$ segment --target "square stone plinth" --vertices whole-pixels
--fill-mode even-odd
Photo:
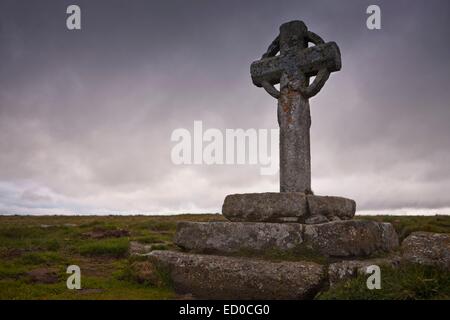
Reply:
[[[263,252],[271,250],[286,251],[293,249],[302,244],[303,240],[302,238],[303,228],[302,224],[260,223],[220,222],[178,222],[174,242],[183,249],[206,253],[233,253],[242,251]]]
[[[222,208],[223,215],[230,221],[247,222],[279,222],[320,223],[337,220],[345,220],[352,219],[355,213],[356,208],[356,204],[354,200],[341,197],[308,195],[298,192],[283,192],[281,193],[260,193],[238,194],[228,195],[225,199]]]
[[[174,241],[177,245],[185,250],[202,253],[212,253],[225,254],[245,252],[250,252],[263,255],[269,251],[294,252],[298,249],[306,248],[325,256],[334,257],[349,257],[366,256],[381,251],[390,251],[398,246],[398,238],[392,224],[372,221],[349,220],[347,221],[337,221],[320,224],[308,225],[293,223],[260,223],[238,222],[180,222],[177,226],[177,230]]]

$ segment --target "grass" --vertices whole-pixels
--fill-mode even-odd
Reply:
[[[135,240],[145,244],[163,243],[165,241],[161,238],[164,238],[160,235],[150,234],[150,235],[138,237]],[[169,238],[165,240],[170,240],[170,237],[166,237]]]
[[[74,299],[79,300],[96,299],[100,300],[113,299],[170,299],[175,296],[171,289],[167,288],[151,287],[130,282],[114,279],[106,279],[99,277],[82,277],[82,290],[68,290],[64,282],[53,284],[36,284],[28,283],[22,280],[4,280],[0,281],[0,285],[1,299],[47,299],[70,300]]]
[[[318,296],[319,299],[331,299],[350,300],[354,299],[375,300],[416,300],[431,299],[435,300],[440,299],[450,300],[450,272],[433,267],[409,264],[405,264],[399,268],[383,267],[381,273],[381,289],[368,290],[366,284],[367,276],[361,275],[349,281],[338,284],[327,291]]]
[[[173,291],[167,272],[157,268],[154,275],[162,281],[139,281],[132,266],[143,259],[128,255],[129,241],[138,241],[159,250],[172,249],[176,248],[172,241],[177,221],[221,221],[226,220],[220,215],[179,215],[175,216],[0,216],[0,299],[167,299],[178,298]],[[320,295],[321,299],[448,299],[450,287],[448,272],[429,267],[405,266],[398,270],[382,268],[382,290],[366,290],[365,277],[356,278],[332,288]],[[435,216],[428,217],[375,216],[377,217],[358,217],[362,219],[392,222],[402,239],[414,231],[450,232],[450,217]],[[296,260],[301,259],[324,263],[328,262],[310,250],[300,247],[288,252],[267,252],[263,258],[274,260]],[[27,272],[44,268],[56,270],[61,281],[51,284],[31,282]],[[67,267],[73,264],[80,266],[82,290],[68,290],[65,283]],[[104,230],[123,229],[130,231],[130,236],[118,238],[90,239],[85,234],[100,229]],[[248,252],[242,252],[242,256],[254,256]]]
[[[0,216],[0,299],[169,299],[176,298],[165,270],[156,269],[156,276],[162,280],[158,285],[137,281],[130,269],[131,263],[135,262],[136,257],[129,257],[128,250],[130,241],[137,241],[151,245],[154,250],[175,249],[172,239],[176,229],[176,221],[210,221],[225,220],[219,215],[180,215],[176,216]],[[60,282],[52,284],[32,283],[27,275],[30,271],[43,268],[57,270]],[[73,264],[80,266],[82,290],[68,290],[65,281],[69,275],[66,272],[67,267]],[[130,232],[130,237],[96,239],[91,239],[85,234],[99,229],[104,230],[126,229]]]
[[[79,246],[79,254],[86,256],[109,256],[118,258],[127,256],[129,243],[128,239],[118,238],[120,239],[109,239],[93,241],[90,241]]]
[[[54,264],[59,262],[63,262],[63,258],[59,253],[53,252],[30,252],[32,253],[27,253],[22,255],[20,258],[20,262],[25,265],[49,265]]]

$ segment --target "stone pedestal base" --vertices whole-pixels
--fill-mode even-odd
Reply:
[[[186,250],[203,253],[221,253],[226,254],[244,252],[252,252],[258,254],[264,254],[268,251],[279,251],[288,252],[303,251],[298,249],[306,248],[325,256],[332,257],[350,257],[367,256],[379,251],[390,251],[398,246],[398,238],[392,224],[372,221],[349,220],[347,221],[338,221],[320,224],[307,225],[295,223],[254,223],[232,222],[179,222],[174,240],[177,245]]]
[[[324,284],[326,277],[325,267],[312,262],[273,262],[255,259],[193,254],[164,251],[153,251],[149,256],[157,264],[169,272],[175,291],[179,293],[191,293],[197,298],[206,299],[309,299],[314,297]]]
[[[174,241],[181,249],[189,252],[152,251],[148,256],[156,264],[164,268],[169,274],[176,292],[193,294],[196,298],[213,299],[306,299],[313,298],[328,282],[328,277],[333,277],[333,282],[338,281],[341,274],[347,275],[355,273],[357,262],[342,266],[335,263],[332,269],[323,263],[371,256],[379,252],[388,252],[398,247],[399,241],[392,224],[373,221],[351,220],[355,213],[355,201],[345,198],[316,196],[293,192],[279,193],[238,194],[226,196],[223,207],[223,215],[233,222],[179,222]],[[273,261],[273,257],[283,257],[287,260],[296,261]]]
[[[345,220],[352,219],[355,213],[356,207],[355,201],[346,198],[327,196],[305,195],[304,193],[294,192],[285,192],[281,193],[261,193],[239,194],[228,195],[225,199],[222,209],[223,214],[229,221],[248,222],[294,222],[311,224],[339,220]]]

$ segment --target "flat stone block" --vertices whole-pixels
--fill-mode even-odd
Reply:
[[[328,256],[337,257],[366,256],[378,251],[383,251],[388,252],[398,247],[399,243],[398,237],[392,224],[373,221],[355,220],[349,220],[345,221],[338,221],[320,224],[310,225],[305,225],[303,235],[304,243],[310,248]]]
[[[230,221],[249,222],[287,222],[310,223],[319,223],[337,220],[347,220],[353,218],[356,208],[356,204],[354,200],[341,197],[308,195],[298,192],[283,192],[279,193],[260,193],[238,194],[229,195],[225,198],[221,213]]]
[[[169,272],[175,291],[181,294],[190,293],[201,299],[311,299],[317,294],[326,280],[326,273],[324,267],[316,263],[299,261],[293,262],[273,262],[255,259],[193,254],[167,251],[153,251],[149,256],[154,262]]]
[[[302,232],[303,228],[301,224],[261,223],[227,222],[179,222],[177,225],[177,232],[173,241],[179,246],[185,249],[199,252],[212,253],[216,252],[229,253],[244,251],[263,252],[269,250],[274,250],[286,251],[294,248],[302,243]]]
[[[307,198],[309,216],[315,217],[316,216],[322,216],[326,217],[330,220],[333,220],[335,216],[342,220],[346,220],[351,219],[354,217],[356,209],[356,204],[354,200],[346,198],[333,196],[324,196],[308,195]]]
[[[264,222],[284,222],[282,218],[289,217],[299,218],[307,215],[307,207],[305,194],[297,192],[287,192],[285,193],[261,193],[235,194],[226,196],[222,209],[223,215],[231,221]]]
[[[262,254],[267,253],[268,250],[285,251],[304,247],[315,251],[325,256],[336,257],[366,256],[379,251],[390,251],[398,246],[398,238],[392,224],[372,221],[349,220],[347,221],[338,221],[312,225],[307,225],[295,223],[253,223],[231,222],[179,222],[174,240],[177,245],[186,250],[195,252],[210,253],[236,253],[249,251]]]
[[[405,239],[403,241],[401,246],[403,254],[404,260],[414,263],[425,265],[437,266],[450,271],[450,235],[442,233],[420,232],[413,232]]]

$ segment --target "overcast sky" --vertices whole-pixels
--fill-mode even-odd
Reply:
[[[346,196],[356,200],[359,212],[450,213],[450,36],[450,1],[229,1],[194,0],[136,1],[81,1],[34,1],[0,0],[0,213],[42,214],[219,212],[225,196],[229,193],[279,191],[279,176],[261,176],[257,165],[236,166],[214,165],[176,166],[171,161],[171,134],[175,128],[193,129],[193,120],[202,120],[204,128],[245,128],[266,129],[277,128],[276,101],[261,89],[252,85],[249,72],[250,63],[259,58],[276,35],[280,24],[290,20],[303,20],[310,30],[339,45],[342,56],[342,70],[332,75],[320,93],[311,100],[312,188],[316,194]],[[79,4],[82,12],[82,31],[69,31],[66,27],[66,9],[69,4]],[[382,13],[382,30],[366,29],[366,7],[378,3]]]

